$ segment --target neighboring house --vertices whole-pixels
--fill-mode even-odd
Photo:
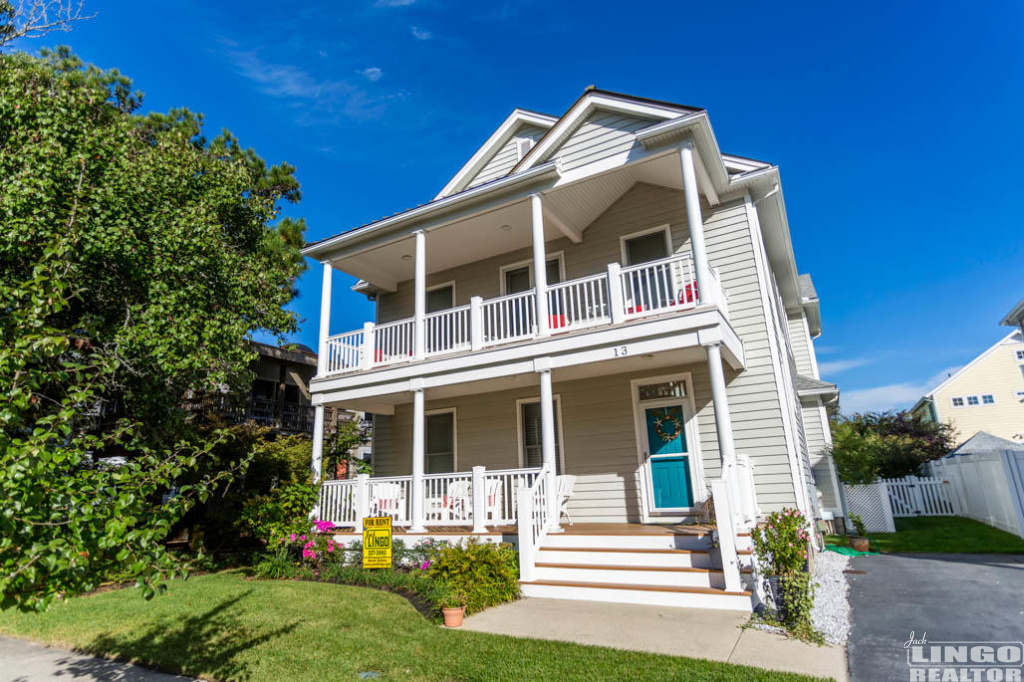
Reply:
[[[1024,332],[1018,327],[923,396],[912,409],[913,413],[931,421],[950,424],[956,431],[956,444],[963,443],[980,431],[1019,443],[1024,441]],[[1007,316],[1001,324],[1019,327],[1024,316],[1024,300],[1014,308],[1017,317]]]
[[[830,443],[824,405],[837,398],[837,388],[819,379],[812,339],[821,333],[819,303],[809,276],[798,275],[777,166],[719,151],[706,110],[588,88],[560,118],[516,108],[431,202],[306,246],[303,253],[324,263],[318,374],[310,386],[316,408],[342,407],[374,414],[374,474],[389,478],[324,484],[318,513],[343,527],[358,528],[365,515],[387,514],[406,532],[448,537],[458,529],[519,543],[524,593],[536,596],[750,609],[749,576],[739,574],[739,563],[749,563],[749,528],[767,512],[793,506],[815,517],[819,490],[826,508],[838,508],[835,469],[822,450]],[[330,334],[332,269],[341,270],[361,280],[353,289],[376,301],[376,320],[355,331]],[[713,497],[720,542],[712,548],[706,526],[676,526],[703,518]]]

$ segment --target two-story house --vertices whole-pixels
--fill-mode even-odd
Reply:
[[[366,515],[387,514],[407,533],[451,537],[466,533],[518,542],[525,595],[749,609],[749,529],[763,513],[793,506],[815,517],[819,489],[826,504],[837,499],[834,470],[820,451],[828,434],[824,405],[836,396],[836,386],[818,380],[812,339],[820,333],[819,303],[809,276],[797,273],[778,167],[720,151],[706,110],[603,91],[591,87],[560,117],[515,109],[430,202],[309,245],[303,252],[323,264],[319,368],[310,386],[319,421],[324,407],[342,407],[374,414],[374,478],[324,484],[318,513],[340,525],[357,529]],[[336,268],[360,279],[354,290],[376,301],[376,318],[361,329],[331,334],[331,274]]]

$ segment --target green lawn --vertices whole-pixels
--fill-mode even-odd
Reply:
[[[871,533],[872,549],[884,553],[920,553],[924,552],[955,553],[1024,554],[1024,539],[976,521],[960,517],[895,518],[896,533]],[[848,536],[826,536],[826,542],[849,547]]]
[[[428,622],[402,597],[369,589],[312,582],[246,580],[241,572],[231,571],[171,583],[168,593],[147,603],[134,588],[72,599],[43,614],[0,613],[0,633],[143,663],[166,671],[211,678],[259,680],[356,679],[362,671],[381,671],[380,679],[475,680],[571,679],[761,680],[807,680],[812,678],[702,660],[623,651],[564,643],[446,630]]]

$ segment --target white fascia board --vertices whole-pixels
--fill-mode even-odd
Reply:
[[[435,197],[435,201],[451,194],[461,191],[490,159],[513,134],[518,127],[525,123],[549,129],[557,122],[558,118],[516,108],[509,116]]]
[[[533,367],[533,360],[538,357],[551,357],[553,367],[614,359],[616,346],[627,344],[633,350],[630,355],[696,346],[717,332],[733,369],[741,369],[746,365],[741,341],[719,310],[711,309],[678,316],[672,315],[645,322],[605,327],[596,330],[508,346],[337,376],[314,379],[309,386],[317,405],[316,394],[344,391],[349,398],[387,394],[396,385],[421,377],[427,386],[445,385],[497,376],[506,371],[510,374],[521,373],[523,366]],[[575,357],[577,361],[558,359],[561,356]],[[477,378],[454,380],[455,375]]]
[[[623,114],[664,119],[678,118],[685,113],[673,107],[638,102],[605,94],[589,93],[580,99],[530,152],[512,169],[512,173],[524,171],[540,164],[580,126],[590,114],[597,110],[605,110]]]
[[[699,159],[715,193],[720,194],[729,190],[729,176],[706,111],[700,111],[647,127],[636,133],[637,140],[647,149],[653,149],[677,142],[688,137],[692,139],[697,150]]]
[[[975,358],[969,363],[957,371],[925,394],[924,398],[934,399],[934,394],[946,387],[949,384],[962,376],[980,362],[1016,336],[1021,336],[1024,340],[1024,336],[1020,330],[1014,330],[1002,338],[997,343],[990,347]]]
[[[1024,325],[1024,298],[1017,305],[1013,307],[1009,313],[1003,319],[1000,324],[1007,326],[1017,326]]]
[[[301,252],[304,256],[325,260],[330,252],[361,242],[371,237],[402,226],[406,226],[428,217],[434,217],[467,205],[482,198],[496,198],[524,183],[542,179],[549,175],[558,176],[558,170],[554,163],[547,163],[525,172],[503,178],[418,207],[350,231],[335,236],[314,245],[305,247]]]
[[[723,153],[721,156],[726,169],[730,171],[743,173],[766,168],[769,168],[772,164],[770,163]]]

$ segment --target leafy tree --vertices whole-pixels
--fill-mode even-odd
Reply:
[[[371,435],[371,424],[368,420],[350,419],[339,419],[334,433],[326,445],[323,469],[332,476],[336,466],[343,461],[347,462],[350,468],[354,463],[358,474],[372,474],[372,466],[366,461],[353,459],[353,452],[356,448],[369,442]]]
[[[909,475],[919,475],[923,464],[946,455],[953,449],[955,439],[953,430],[947,425],[927,421],[906,411],[894,412],[855,414],[847,417],[837,416],[830,421],[833,444],[831,451],[839,476],[844,482],[853,484],[870,483],[880,478],[899,478]]]
[[[225,131],[209,142],[202,135],[202,116],[181,108],[165,114],[139,114],[142,97],[124,75],[87,66],[64,48],[35,57],[17,53],[0,55],[0,329],[0,606],[42,609],[55,597],[93,589],[105,573],[130,571],[150,597],[162,579],[180,569],[162,547],[167,531],[191,507],[244,468],[249,455],[210,467],[213,452],[227,436],[220,430],[202,434],[191,428],[181,400],[190,393],[246,389],[255,354],[245,339],[260,330],[280,336],[296,329],[296,316],[282,308],[295,295],[294,282],[302,270],[303,222],[280,218],[282,202],[298,202],[299,187],[290,165],[269,166]],[[114,467],[100,463],[107,456],[118,456]]]

